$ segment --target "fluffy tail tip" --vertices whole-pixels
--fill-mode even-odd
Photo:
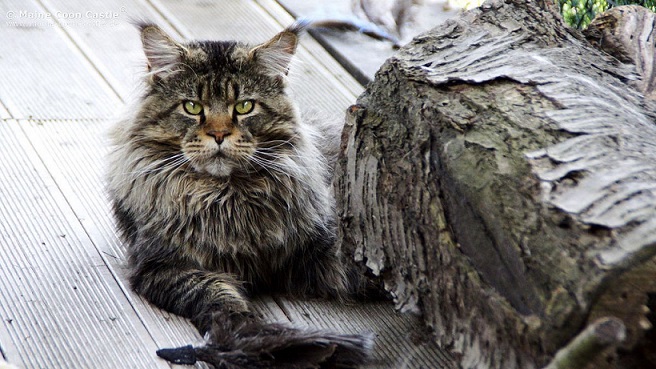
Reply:
[[[342,336],[335,340],[338,345],[336,353],[339,358],[338,361],[345,361],[354,364],[365,364],[371,359],[374,346],[375,335],[372,333],[365,333],[363,334],[348,336]]]
[[[197,361],[195,350],[192,345],[188,345],[182,347],[156,350],[156,353],[159,357],[168,361],[175,364],[188,365],[194,365]]]

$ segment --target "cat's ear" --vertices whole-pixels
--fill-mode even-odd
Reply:
[[[186,48],[172,38],[156,25],[152,24],[140,24],[142,45],[148,62],[148,73],[152,81],[163,78],[175,73],[180,70],[180,64],[187,52]]]
[[[270,75],[274,77],[283,76],[288,73],[289,65],[296,51],[299,35],[303,28],[298,26],[292,26],[279,33],[268,41],[251,49],[249,53],[250,58],[254,60]]]

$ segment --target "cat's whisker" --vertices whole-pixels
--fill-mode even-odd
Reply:
[[[287,140],[273,140],[265,142],[266,146],[264,146],[264,143],[261,143],[258,149],[263,149],[270,150],[278,148],[284,146],[289,146],[293,148],[297,148],[296,147],[293,142],[299,139],[299,137],[298,136],[294,136]]]
[[[289,141],[280,142],[280,143],[270,146],[264,146],[260,145],[257,149],[257,151],[268,152],[274,153],[282,151],[280,148],[285,146],[290,148],[291,149],[295,152],[299,151],[295,144],[294,145],[293,141],[289,140]]]
[[[178,162],[184,162],[188,160],[184,154],[180,153],[167,158],[158,160],[151,163],[143,168],[141,168],[137,171],[128,174],[132,174],[141,175],[164,170],[169,166],[176,166]]]
[[[257,149],[261,149],[266,150],[271,150],[284,145],[288,145],[294,152],[298,153],[303,157],[306,155],[304,151],[300,149],[294,144],[292,140],[297,138],[296,136],[288,140],[285,141],[281,140],[276,140],[281,142],[279,143],[281,144],[269,147],[262,147]],[[270,141],[273,142],[277,142],[275,141]]]
[[[146,176],[155,173],[162,173],[171,172],[190,161],[184,154],[180,153],[169,157],[155,161],[142,168],[135,169],[135,170],[115,174],[118,176],[124,177],[122,181],[117,183],[122,184],[133,181],[137,178]],[[129,166],[134,168],[134,163],[133,166]]]
[[[270,173],[272,177],[278,177],[272,173],[271,170],[275,171],[291,179],[291,175],[286,171],[287,168],[280,165],[272,161],[253,155],[249,159],[252,163],[256,164],[263,169]]]
[[[298,176],[292,176],[292,173],[296,172],[296,167],[285,164],[261,157],[256,156],[252,156],[251,159],[254,163],[258,164],[261,167],[268,170],[272,170],[289,178],[299,179],[301,178],[295,178]]]
[[[249,159],[259,166],[271,173],[273,171],[284,175],[291,180],[298,182],[306,186],[312,186],[306,179],[312,175],[310,171],[311,167],[302,165],[294,161],[293,160],[293,165],[280,161],[281,157],[275,158],[279,160],[274,160],[256,155],[252,155]],[[286,159],[283,156],[282,159]],[[276,176],[272,174],[272,176]]]
[[[279,152],[279,150],[274,151],[260,150],[258,148],[258,153],[273,157],[280,158],[286,157],[290,158],[301,159],[307,159],[307,156],[302,154],[302,153],[296,151],[292,152],[287,152],[283,153]]]
[[[246,158],[242,158],[240,157],[237,161],[242,167],[247,172],[248,172],[248,168],[252,169],[253,172],[257,172],[258,171],[257,169],[251,161]]]
[[[308,169],[313,169],[316,165],[316,161],[311,164],[302,164],[308,159],[306,154],[300,152],[292,153],[280,153],[276,151],[272,151],[262,150],[258,149],[254,155],[259,155],[260,158],[273,161],[278,162],[285,159],[298,159],[294,161],[294,167],[299,168]]]
[[[283,182],[279,175],[275,175],[270,169],[267,165],[263,165],[257,162],[257,159],[253,160],[252,158],[248,158],[252,160],[246,160],[246,161],[251,168],[253,168],[253,172],[258,172],[258,167],[263,169],[268,173],[270,178],[271,178],[275,181],[281,184],[283,184]],[[257,164],[257,168],[255,164]]]
[[[193,67],[186,63],[179,62],[181,63],[178,64],[184,66],[196,76],[196,78],[199,78],[198,74],[196,72]]]

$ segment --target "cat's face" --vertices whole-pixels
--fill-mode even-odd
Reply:
[[[297,36],[290,32],[283,32],[265,44],[253,47],[238,43],[210,41],[185,44],[177,43],[156,26],[144,25],[142,29],[142,39],[149,66],[147,95],[143,102],[141,116],[147,123],[142,133],[145,139],[168,145],[174,154],[170,161],[187,162],[197,171],[220,177],[230,176],[236,172],[245,173],[273,168],[278,157],[293,151],[297,128],[295,107],[285,92],[284,76],[296,46]]]

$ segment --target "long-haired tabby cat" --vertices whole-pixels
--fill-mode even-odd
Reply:
[[[154,24],[140,24],[141,37],[148,64],[145,93],[131,117],[118,125],[113,136],[115,147],[110,157],[109,191],[121,236],[128,247],[132,288],[157,306],[190,319],[209,340],[204,346],[160,351],[160,355],[175,362],[191,364],[199,359],[219,368],[329,368],[354,367],[366,361],[371,347],[371,337],[367,335],[341,335],[318,331],[310,332],[263,322],[253,315],[247,295],[261,291],[306,296],[341,297],[353,292],[354,288],[334,246],[334,211],[330,188],[329,167],[322,146],[328,141],[317,128],[300,119],[296,106],[286,91],[286,74],[304,24],[297,23],[260,45],[252,46],[237,42],[207,41],[179,43]]]

